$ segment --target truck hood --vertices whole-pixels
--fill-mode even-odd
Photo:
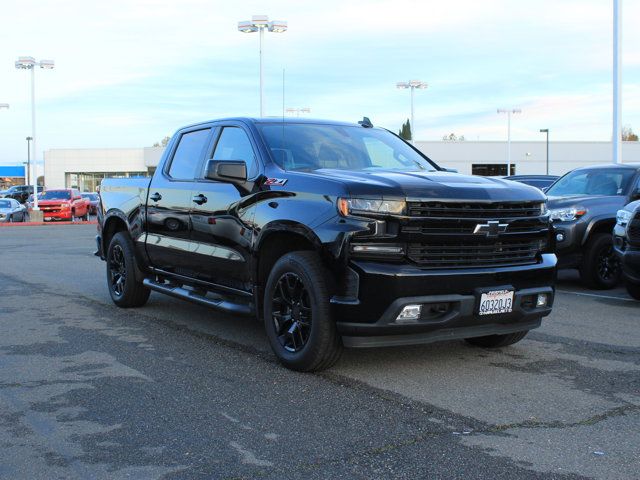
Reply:
[[[456,200],[513,201],[545,201],[545,195],[536,188],[519,183],[498,178],[462,175],[455,173],[439,171],[435,172],[404,172],[387,170],[381,171],[351,171],[328,169],[324,169],[314,172],[343,182],[352,196],[365,196],[371,198],[386,198],[399,197],[421,199]]]
[[[614,208],[621,207],[626,203],[626,197],[622,196],[549,196],[547,204],[549,209],[569,208],[579,206],[587,208],[592,207],[609,206]]]
[[[41,205],[57,205],[63,203],[71,203],[71,200],[53,200],[55,199],[47,200],[42,200],[38,199],[38,204]]]

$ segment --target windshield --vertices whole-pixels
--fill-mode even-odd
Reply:
[[[67,190],[49,190],[39,195],[38,198],[44,200],[67,200],[71,199],[71,193]]]
[[[437,168],[396,136],[385,130],[351,126],[311,124],[264,124],[259,126],[260,130],[276,164],[285,170],[309,170],[328,169],[351,170],[379,170],[386,169],[408,171],[435,171]]]
[[[10,202],[7,200],[0,200],[0,209],[6,209],[11,208],[11,202]]]
[[[625,195],[627,192],[632,179],[636,170],[628,169],[603,168],[601,169],[577,170],[569,173],[560,179],[549,188],[546,193],[549,196],[580,196],[584,195],[593,196],[612,196]]]

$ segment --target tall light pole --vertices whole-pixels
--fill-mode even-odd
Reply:
[[[242,21],[238,22],[238,31],[245,33],[250,33],[259,32],[259,67],[260,89],[260,117],[264,117],[263,72],[263,58],[262,49],[264,33],[265,30],[275,33],[281,33],[287,31],[287,21],[269,21],[267,15],[254,15],[250,21]]]
[[[620,63],[621,53],[621,0],[614,0],[613,3],[613,132],[612,136],[613,160],[613,164],[621,163],[622,159],[621,150],[621,99],[620,95],[621,87],[621,67]]]
[[[26,56],[24,57],[19,57],[14,66],[18,69],[31,70],[31,88],[32,132],[31,136],[33,144],[33,169],[31,179],[33,183],[33,191],[34,201],[32,211],[39,211],[38,204],[37,177],[37,158],[36,135],[36,121],[35,98],[35,68],[37,66],[43,69],[54,69],[54,60],[42,60],[38,62],[32,57]]]
[[[295,114],[296,118],[300,116],[300,113],[309,113],[311,112],[310,108],[306,107],[298,108],[294,108],[288,107],[290,108],[286,108],[286,112],[291,115]]]
[[[27,149],[27,184],[30,184],[30,156],[30,144],[33,139],[31,136],[27,136],[26,139],[28,148]]]
[[[411,113],[411,138],[412,144],[415,140],[415,136],[414,132],[416,132],[414,118],[414,89],[426,89],[428,86],[428,84],[419,80],[411,80],[408,82],[397,82],[396,87],[399,89],[410,89]]]
[[[511,173],[510,169],[511,165],[511,114],[517,114],[521,113],[521,109],[515,109],[498,109],[497,113],[501,114],[502,113],[506,113],[508,118],[507,153],[507,171],[506,175],[509,176]]]
[[[549,130],[548,128],[546,129],[540,129],[539,131],[542,133],[546,133],[546,174],[549,175]]]

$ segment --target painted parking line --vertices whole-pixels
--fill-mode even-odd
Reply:
[[[589,293],[579,292],[564,290],[556,289],[557,292],[573,294],[583,296],[594,297],[599,298],[619,300],[634,302],[637,300],[629,298],[615,296],[609,295],[605,295]]]

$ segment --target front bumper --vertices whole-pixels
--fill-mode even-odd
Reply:
[[[553,222],[556,250],[558,258],[558,268],[576,268],[581,264],[582,256],[582,243],[587,225],[580,221],[575,221],[571,222]]]
[[[70,220],[72,219],[72,215],[71,211],[49,212],[42,210],[43,214],[43,218],[46,220]]]
[[[557,260],[554,254],[543,254],[540,263],[527,266],[438,271],[423,270],[413,266],[354,261],[350,266],[359,278],[357,299],[338,297],[332,299],[333,312],[345,346],[361,347],[426,343],[442,340],[508,333],[536,328],[540,325],[541,318],[549,314],[553,304]],[[513,312],[507,314],[480,316],[476,311],[481,290],[509,288],[515,290]],[[423,312],[421,318],[409,323],[395,321],[403,306],[421,303]],[[545,307],[537,307],[530,302],[542,293],[547,294],[548,302]]]
[[[621,263],[623,275],[626,279],[634,283],[640,283],[640,246],[630,245],[622,236],[614,235],[614,250]],[[616,226],[616,230],[618,230],[619,226]]]

